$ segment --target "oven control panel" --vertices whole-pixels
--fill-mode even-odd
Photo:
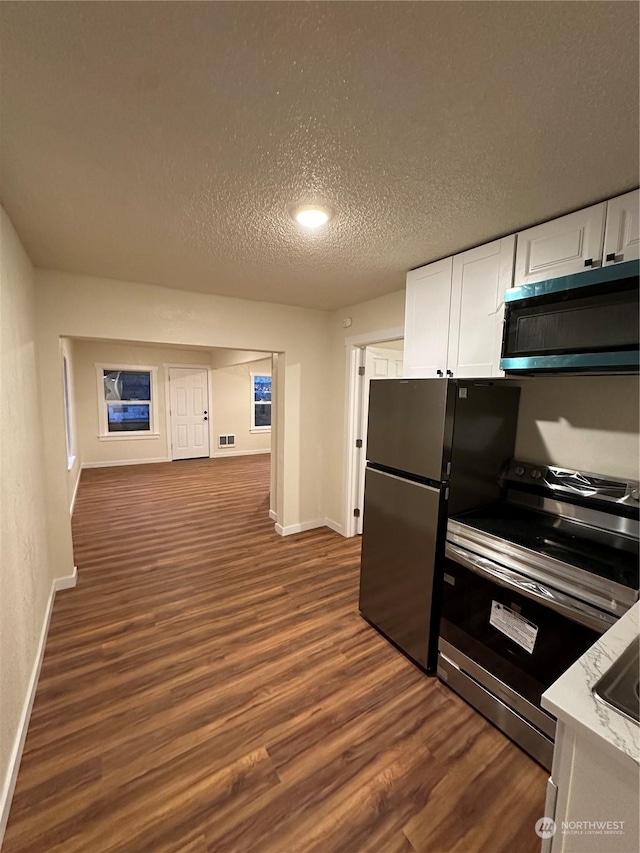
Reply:
[[[526,484],[543,489],[552,494],[558,493],[582,498],[623,504],[638,508],[640,504],[640,485],[637,481],[615,480],[602,475],[555,466],[544,466],[512,459],[504,478],[509,484]]]

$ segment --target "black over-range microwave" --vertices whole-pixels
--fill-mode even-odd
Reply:
[[[639,305],[639,261],[628,261],[611,266],[513,288],[505,294],[505,313],[501,368],[507,373],[598,372],[638,371],[640,330]]]

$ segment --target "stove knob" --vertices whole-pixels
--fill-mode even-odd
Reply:
[[[531,470],[531,475],[532,479],[536,480],[540,479],[542,475],[540,470],[536,469]]]
[[[517,476],[521,476],[524,475],[525,471],[524,467],[522,466],[517,466],[514,468],[514,472]]]
[[[632,489],[630,493],[630,496],[632,500],[636,501],[640,501],[640,489]]]

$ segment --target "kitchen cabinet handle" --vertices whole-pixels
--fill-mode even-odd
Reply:
[[[623,254],[617,254],[615,252],[611,253],[606,254],[606,261],[609,262],[619,262],[623,260],[624,256]]]
[[[591,258],[584,260],[584,266],[586,267],[590,267],[594,265],[593,259]]]
[[[436,371],[437,375],[441,377],[443,376],[443,371],[439,369],[437,370]]]
[[[451,370],[447,370],[446,372],[448,377],[453,377],[453,372]]]

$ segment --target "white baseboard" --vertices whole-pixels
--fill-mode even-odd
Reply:
[[[270,509],[269,512],[269,518],[273,520],[275,522],[277,522],[277,513],[273,510]]]
[[[53,584],[55,592],[75,587],[77,583],[77,566],[74,566],[72,574],[54,579]]]
[[[13,747],[9,759],[7,771],[0,797],[0,848],[4,837],[26,737],[44,655],[54,601],[57,590],[69,588],[76,585],[77,567],[74,567],[73,575],[55,579],[52,584],[33,666]]]
[[[319,528],[325,526],[338,533],[344,537],[343,526],[329,518],[325,518],[320,520],[305,522],[293,525],[283,526],[277,523],[275,525],[275,529],[278,534],[282,536],[286,536]],[[277,516],[271,510],[269,513],[271,519],[277,519]]]
[[[82,469],[121,466],[168,462],[173,461],[168,457],[157,457],[159,458],[138,459],[126,460],[108,461],[90,462],[82,463]]]
[[[319,520],[311,521],[293,525],[283,526],[277,523],[275,525],[275,529],[278,534],[282,536],[286,536],[319,528],[325,526],[325,522],[324,518]]]
[[[79,485],[82,466],[79,466],[78,473],[73,491],[72,498],[70,504],[70,516],[73,515],[74,508]]]
[[[239,456],[251,455],[270,454],[270,448],[265,450],[226,451],[214,452],[211,457],[212,458],[232,457]]]
[[[324,523],[327,527],[343,536],[345,535],[344,532],[343,525],[327,517],[324,519]]]

